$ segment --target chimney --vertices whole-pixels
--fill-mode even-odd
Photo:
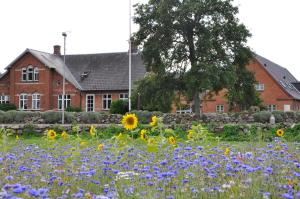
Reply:
[[[54,50],[53,54],[56,55],[60,56],[61,54],[61,46],[59,45],[54,45]]]

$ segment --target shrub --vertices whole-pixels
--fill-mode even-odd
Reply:
[[[15,105],[13,104],[7,103],[9,104],[0,104],[0,110],[4,111],[15,110],[17,109]]]
[[[120,114],[124,115],[127,111],[128,113],[128,101],[122,100],[115,100],[117,101],[113,101],[111,104],[110,111],[110,113],[115,114]]]
[[[61,112],[49,111],[45,111],[47,112],[42,113],[42,118],[44,119],[45,123],[50,124],[60,123],[62,119],[62,115]]]
[[[35,129],[36,129],[36,125],[35,125],[31,123],[27,123],[29,124],[25,124],[22,130],[22,135],[25,136],[29,136],[27,137],[33,136],[37,136],[37,135],[41,136],[43,134],[38,134]]]
[[[270,119],[271,113],[267,111],[260,111],[262,112],[258,112],[253,114],[254,120],[256,122],[264,123],[268,123]]]
[[[72,107],[70,106],[66,108],[65,111],[68,112],[81,112],[82,111],[80,107]]]
[[[281,111],[273,111],[272,114],[273,114],[275,118],[275,122],[278,123],[283,122],[284,121],[284,117],[285,113]]]
[[[0,123],[5,123],[6,122],[5,119],[5,112],[0,110]]]
[[[139,123],[143,124],[147,124],[151,122],[151,120],[152,116],[157,115],[155,116],[159,116],[163,114],[161,112],[157,112],[143,111],[139,111],[135,110],[131,112],[135,114],[136,114],[137,118],[138,116]]]
[[[81,123],[97,123],[99,122],[101,113],[95,112],[82,112],[80,115],[80,119]]]

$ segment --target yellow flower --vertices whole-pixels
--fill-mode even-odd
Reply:
[[[224,154],[224,155],[228,155],[230,153],[230,149],[228,148],[226,148]]]
[[[104,144],[99,144],[97,147],[98,152],[99,151],[102,151],[104,147]]]
[[[92,199],[92,194],[88,192],[89,193],[85,193],[85,198],[88,199]]]
[[[126,130],[132,130],[136,128],[138,124],[138,119],[135,114],[127,114],[125,115],[124,115],[122,119],[122,123],[123,125]]]
[[[17,134],[16,136],[16,140],[19,140],[19,136]]]
[[[53,130],[51,129],[47,131],[47,135],[49,139],[54,140],[57,136],[56,132]]]
[[[157,125],[157,117],[156,116],[152,116],[150,125],[153,127]]]
[[[189,139],[193,139],[194,137],[195,131],[193,130],[189,130],[188,133],[187,138]]]
[[[96,134],[96,128],[92,125],[89,130],[89,132],[91,136],[95,136]]]
[[[148,138],[148,145],[154,145],[155,143],[155,139],[154,138],[150,138],[149,140]]]
[[[81,141],[80,143],[80,147],[86,147],[88,143],[85,141]]]
[[[173,145],[176,145],[176,141],[175,137],[172,136],[168,138],[169,143]]]
[[[61,136],[63,139],[67,139],[69,135],[64,131],[63,131],[61,135]]]
[[[144,128],[143,131],[142,129],[140,133],[140,137],[142,140],[146,140],[146,136],[145,133],[146,135],[146,130]]]
[[[276,132],[277,136],[282,137],[284,134],[284,130],[282,129],[278,129]]]

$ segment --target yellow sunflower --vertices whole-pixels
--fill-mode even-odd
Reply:
[[[47,135],[49,139],[54,140],[57,136],[56,132],[53,130],[51,129],[47,131]]]
[[[146,130],[144,128],[143,131],[142,129],[140,133],[140,137],[142,140],[146,140],[146,136],[145,133],[146,135]]]
[[[61,136],[63,139],[67,139],[69,136],[64,130],[61,135]]]
[[[176,145],[176,141],[175,137],[172,136],[168,138],[169,143],[173,145]]]
[[[154,145],[155,143],[155,139],[154,138],[150,138],[149,140],[148,138],[148,145]]]
[[[278,129],[276,132],[277,136],[282,137],[284,134],[284,130],[282,129]]]
[[[81,149],[82,148],[87,147],[88,143],[85,141],[81,141],[80,144]]]
[[[92,125],[89,130],[89,132],[91,136],[95,136],[96,134],[96,128]]]
[[[97,147],[98,152],[99,151],[102,151],[104,147],[104,144],[99,144]]]
[[[226,148],[224,152],[224,155],[228,155],[230,153],[230,149],[228,148]]]
[[[151,120],[150,125],[153,127],[157,125],[157,117],[156,116],[152,116]]]
[[[189,130],[188,133],[187,138],[189,139],[193,139],[194,137],[195,131],[193,130]]]
[[[135,114],[127,114],[125,115],[124,115],[122,119],[122,123],[125,129],[128,130],[133,130],[137,127],[138,123],[138,119]]]

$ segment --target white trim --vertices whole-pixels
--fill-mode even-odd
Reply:
[[[64,108],[65,110],[68,106],[69,107],[67,102],[69,101],[70,101],[70,105],[71,107],[71,95],[69,94],[65,94],[64,100],[62,100],[64,99],[60,99],[59,96],[64,96],[62,94],[58,94],[57,97],[58,101],[56,102],[58,103],[57,106],[57,110],[61,110],[63,109],[59,107],[59,104],[60,100],[61,100],[63,104],[63,101],[65,101],[66,102],[66,106]],[[67,96],[70,96],[70,97],[68,100]]]
[[[219,104],[217,105],[216,106],[216,113],[224,113],[224,109],[225,111],[224,106],[223,104]]]
[[[108,105],[108,101],[110,100],[110,105],[112,101],[112,94],[106,93],[104,94],[102,94],[102,110],[109,110],[110,106],[106,108],[105,106],[104,108],[104,101],[106,101],[107,103],[107,107]],[[110,96],[110,97],[109,99],[108,96],[107,97],[107,98],[104,98],[105,95],[111,95]]]
[[[128,100],[128,98],[129,94],[127,93],[119,93],[119,99],[122,100]],[[127,98],[123,98],[125,97],[121,98],[121,95],[127,95]]]
[[[86,105],[85,104],[86,109],[86,112],[94,112],[95,110],[95,94],[86,94],[86,101],[85,99]],[[93,110],[92,111],[88,111],[88,97],[91,96],[93,97]]]
[[[33,93],[32,96],[32,105],[31,109],[34,110],[40,110],[41,104],[41,95],[38,93]],[[35,105],[37,105],[38,104],[40,105],[36,108],[35,109]]]
[[[23,93],[19,94],[19,110],[26,110],[30,109],[28,107],[28,94],[26,93]],[[24,102],[26,101],[27,108],[25,109],[24,108],[25,103]],[[23,101],[23,105],[21,108],[21,100]],[[22,96],[26,96],[26,100],[25,97],[21,99],[21,97]]]

